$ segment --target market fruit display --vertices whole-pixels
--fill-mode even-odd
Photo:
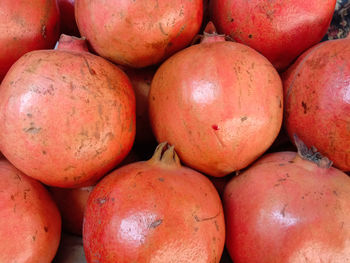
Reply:
[[[341,39],[323,42],[313,47],[302,55],[283,76],[284,84],[285,116],[284,115],[285,126],[290,138],[295,133],[309,146],[315,146],[319,152],[326,156],[333,161],[335,166],[345,171],[350,171],[350,63],[350,39]]]
[[[241,174],[230,181],[225,189],[224,198],[224,207],[227,231],[226,245],[234,263],[243,263],[298,262],[332,262],[336,263],[349,262],[350,256],[350,178],[343,172],[331,166],[331,161],[303,145],[300,141],[296,143],[300,152],[281,152],[268,155]]]
[[[62,35],[59,45],[57,50],[31,51],[19,59],[6,75],[0,87],[0,128],[2,132],[0,139],[0,150],[10,162],[27,175],[51,186],[64,187],[80,187],[92,184],[122,161],[133,145],[135,133],[135,97],[130,81],[124,72],[116,66],[102,58],[87,52],[84,40]]]
[[[93,49],[100,55],[118,64],[137,68],[149,66],[161,62],[169,56],[190,44],[192,40],[198,32],[202,22],[203,12],[203,0],[193,0],[189,1],[175,0],[165,0],[161,1],[155,0],[136,1],[132,0],[109,0],[105,1],[95,0],[76,0],[75,9],[76,20],[81,35],[87,38]]]
[[[26,53],[30,51],[40,49],[53,48],[59,37],[59,12],[56,0],[38,0],[34,1],[26,0],[19,1],[7,0],[1,0],[0,11],[0,51],[0,83],[3,78],[13,63]]]
[[[225,238],[225,227],[221,201],[217,192],[211,182],[203,175],[189,168],[182,167],[173,147],[169,147],[165,142],[157,147],[153,157],[149,161],[137,162],[124,166],[103,178],[96,186],[90,195],[86,209],[83,228],[83,243],[87,262],[136,262],[140,263],[147,262],[219,262],[223,250]]]
[[[177,53],[163,63],[158,69],[153,79],[149,96],[149,110],[151,125],[158,142],[166,141],[175,146],[177,153],[185,164],[206,174],[218,177],[224,176],[234,171],[245,168],[265,152],[278,135],[282,121],[283,109],[282,82],[276,70],[268,60],[250,47],[230,41],[225,41],[224,37],[216,34],[210,23],[200,44],[193,45]]]
[[[61,218],[58,210],[47,190],[40,183],[33,179],[26,176],[2,157],[0,160],[0,254],[0,262],[24,262],[28,263],[47,262],[51,262],[55,255],[60,241],[61,231]]]
[[[0,207],[0,263],[256,263],[350,263],[350,206],[349,157],[350,147],[349,90],[350,76],[349,58],[350,0],[180,0],[142,0],[24,0],[16,1],[2,0],[0,6]]]
[[[277,1],[265,0],[212,0],[210,8],[211,16],[212,20],[218,28],[218,32],[226,34],[230,36],[236,41],[247,45],[254,48],[268,58],[273,65],[279,70],[283,70],[292,63],[294,59],[307,49],[321,41],[321,40],[326,33],[331,21],[336,2],[336,0],[327,0],[323,1],[317,0],[281,0]]]

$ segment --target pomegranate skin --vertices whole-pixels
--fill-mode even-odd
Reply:
[[[260,156],[272,143],[277,136],[281,126],[283,110],[282,83],[278,74],[268,60],[249,47],[241,44],[227,41],[216,41],[217,36],[213,35],[213,42],[194,45],[175,54],[161,65],[153,78],[149,98],[149,110],[151,125],[158,142],[166,141],[175,146],[182,161],[190,167],[212,176],[221,177],[247,166]]]
[[[286,262],[290,263],[311,262],[328,262],[341,263],[350,261],[350,184],[348,176],[336,168],[320,168],[315,164],[296,156],[295,152],[281,152],[268,155],[237,177],[233,178],[225,188],[224,199],[224,207],[227,230],[226,246],[232,258],[235,263],[263,263]]]
[[[345,171],[350,171],[350,134],[349,134],[350,122],[350,39],[341,39],[324,42],[310,49],[301,56],[290,68],[283,76],[285,98],[285,127],[290,137],[295,133],[309,146],[314,145],[318,151],[332,160],[335,166]]]
[[[304,51],[319,42],[326,33],[332,18],[336,2],[336,0],[327,0],[323,1],[315,0],[281,0],[277,1],[265,0],[213,0],[211,3],[211,17],[219,32],[229,35],[236,41],[250,46],[258,51],[268,58],[273,65],[280,71],[284,69],[293,62],[294,59]]]
[[[59,187],[78,187],[92,185],[101,177],[121,162],[131,149],[135,135],[135,99],[131,84],[127,76],[116,66],[102,58],[84,51],[84,46],[79,39],[66,36],[61,39],[58,50],[45,50],[29,52],[16,62],[4,79],[0,88],[0,126],[2,130],[0,138],[0,149],[9,161],[29,176],[39,180],[47,185]]]
[[[83,241],[87,262],[112,262],[125,263],[136,262],[140,263],[153,262],[185,263],[208,262],[219,263],[224,246],[225,232],[224,218],[220,198],[214,187],[206,177],[188,168],[182,166],[169,155],[166,162],[161,158],[143,162],[134,163],[123,167],[108,175],[98,183],[89,197],[84,219],[83,236]]]
[[[59,245],[61,233],[61,219],[59,211],[44,186],[35,180],[28,177],[18,170],[5,159],[0,159],[0,174],[1,178],[0,183],[0,262],[46,263],[51,262],[55,255]]]
[[[0,11],[0,33],[1,37],[0,44],[0,83],[13,63],[23,55],[28,52],[33,50],[53,48],[59,37],[59,12],[56,0],[39,0],[33,1],[23,0],[19,1],[5,0],[1,0]]]
[[[77,0],[75,7],[75,14],[79,30],[82,36],[86,37],[94,50],[100,55],[118,64],[127,66],[140,68],[159,63],[177,51],[187,46],[198,32],[202,21],[203,13],[203,0],[184,1],[180,0],[166,0],[162,1],[154,0],[135,1],[131,0],[110,0],[101,2],[100,0]]]
[[[76,23],[75,16],[75,10],[74,8],[75,0],[57,0],[60,12],[60,32],[69,35],[80,36],[80,34]]]

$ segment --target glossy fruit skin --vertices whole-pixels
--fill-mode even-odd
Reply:
[[[28,53],[18,60],[4,79],[0,88],[0,126],[2,130],[0,138],[0,149],[9,161],[29,176],[35,178],[48,185],[60,187],[79,187],[93,184],[101,177],[121,162],[131,149],[135,134],[135,98],[129,79],[118,67],[98,56],[82,51],[83,47],[75,46],[79,40],[67,36],[68,40],[64,42],[68,47],[63,46],[57,50],[47,50],[35,51]],[[76,47],[78,51],[70,50]]]
[[[335,168],[320,168],[312,162],[296,157],[296,153],[282,152],[268,155],[265,159],[257,163],[237,177],[233,178],[226,187],[224,195],[224,207],[227,230],[226,246],[232,258],[235,263],[258,263],[286,262],[290,263],[311,262],[347,262],[350,258],[350,179],[346,174]]]
[[[213,0],[211,3],[211,17],[219,32],[229,35],[236,41],[250,46],[258,51],[268,58],[273,65],[280,71],[284,69],[293,62],[294,59],[304,51],[319,42],[326,33],[332,18],[336,2],[336,0],[324,0],[326,1],[312,0],[307,1],[301,0],[282,0],[278,1],[264,0]]]
[[[0,262],[21,262],[26,263],[51,262],[55,255],[60,241],[61,229],[61,218],[58,209],[45,188],[37,181],[28,177],[18,170],[5,159],[0,159],[0,225]]]
[[[89,198],[84,219],[83,236],[83,241],[87,262],[115,262],[122,263],[167,262],[171,263],[204,262],[219,262],[224,247],[225,231],[224,218],[220,198],[214,187],[206,177],[191,169],[177,165],[173,166],[160,162],[149,161],[145,162],[137,162],[123,167],[106,176],[95,188]]]
[[[60,32],[68,35],[79,36],[80,36],[80,34],[76,23],[75,16],[75,10],[74,8],[75,0],[57,0],[60,12]]]
[[[333,161],[335,166],[345,171],[350,171],[350,136],[349,132],[350,124],[350,39],[342,39],[323,42],[304,53],[283,76],[285,98],[285,127],[290,137],[295,133],[309,146],[313,145],[317,148],[319,152],[326,156]]]
[[[53,48],[59,37],[59,13],[56,0],[38,0],[34,1],[22,0],[18,1],[6,0],[1,0],[0,11],[0,33],[1,37],[0,44],[0,83],[13,63],[23,55],[28,52],[33,50]]]
[[[142,1],[124,0],[110,0],[102,2],[98,0],[76,0],[75,13],[77,22],[81,35],[86,37],[94,50],[100,55],[118,64],[137,68],[144,67],[159,63],[177,51],[187,46],[198,32],[202,21],[203,11],[203,0],[188,0],[184,1],[180,0],[165,1],[149,0]]]
[[[158,142],[166,141],[175,146],[181,160],[190,167],[212,176],[221,177],[247,166],[261,155],[272,143],[278,134],[281,126],[283,110],[282,83],[278,74],[268,60],[249,47],[241,44],[227,41],[221,42],[215,41],[211,43],[203,43],[189,47],[177,53],[162,64],[157,71],[152,81],[149,99],[149,110],[151,125]]]

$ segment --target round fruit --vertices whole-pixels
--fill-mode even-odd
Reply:
[[[130,164],[114,171],[99,182],[90,195],[85,213],[83,231],[83,241],[87,262],[115,262],[122,263],[139,262],[175,262],[179,263],[198,262],[219,263],[224,246],[225,232],[224,218],[221,201],[217,192],[209,180],[203,175],[186,167],[182,167],[173,147],[168,148],[164,142],[158,146],[153,157],[149,161]]]
[[[201,25],[203,13],[203,0],[193,0],[189,1],[175,0],[145,0],[141,1],[129,0],[76,0],[75,13],[79,30],[82,36],[86,37],[94,50],[100,55],[118,64],[139,68],[155,64],[160,62],[174,53],[188,45],[197,33]]]
[[[269,61],[257,52],[249,47],[241,44],[223,40],[223,36],[213,33],[214,29],[209,26],[205,34],[201,43],[182,50],[170,58],[159,67],[152,81],[149,99],[149,110],[151,125],[158,142],[166,141],[175,146],[182,161],[187,165],[209,175],[220,177],[247,166],[261,155],[272,143],[278,134],[282,121],[282,85],[280,77]]]
[[[11,0],[1,0],[0,11],[0,51],[0,83],[3,78],[13,63],[23,55],[28,52],[33,50],[53,48],[59,37],[59,13],[56,0],[15,1]]]
[[[314,47],[303,54],[284,75],[285,111],[285,126],[290,138],[295,133],[309,146],[313,145],[324,155],[333,161],[335,166],[345,171],[350,171],[350,135],[349,131],[350,127],[350,39],[342,39],[324,42]]]
[[[0,164],[0,262],[24,262],[28,263],[47,262],[51,262],[55,255],[59,245],[61,232],[61,218],[58,209],[45,188],[38,182],[28,177],[15,168],[6,159],[1,159]]]
[[[0,149],[9,161],[29,176],[35,178],[48,185],[62,187],[79,187],[93,184],[102,176],[118,164],[129,152],[133,144],[135,133],[135,99],[131,84],[127,76],[116,66],[102,58],[88,53],[84,40],[62,35],[58,50],[47,50],[35,51],[28,53],[15,63],[3,81],[0,90],[0,127],[1,131],[0,142]]]
[[[313,151],[297,144],[300,154],[289,152],[275,153],[268,155],[238,176],[233,178],[225,188],[224,197],[224,205],[227,230],[226,246],[232,258],[235,263],[260,263],[283,262],[297,263],[302,262],[331,262],[340,263],[350,261],[350,179],[346,174],[335,168],[330,168],[331,163],[328,159]]]
[[[211,0],[211,7],[212,19],[217,27],[219,32],[229,35],[236,41],[250,46],[264,55],[278,70],[282,70],[292,63],[295,58],[308,48],[318,43],[326,33],[332,18],[336,2],[336,0],[326,0],[322,1],[316,0],[281,0],[277,1],[265,0]]]

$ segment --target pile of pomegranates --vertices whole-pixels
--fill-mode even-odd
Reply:
[[[3,0],[0,5],[0,205],[0,262],[37,263],[68,263],[265,263],[350,262],[350,161],[350,38],[322,41],[339,6],[338,0],[249,0],[142,0],[59,0],[15,1]]]

